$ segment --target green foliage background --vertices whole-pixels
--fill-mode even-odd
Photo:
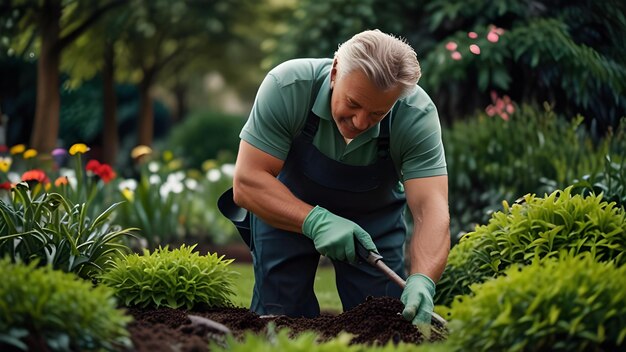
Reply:
[[[112,350],[131,346],[126,325],[131,319],[117,308],[117,302],[113,296],[113,290],[106,287],[93,287],[91,282],[80,279],[74,274],[64,273],[49,266],[37,267],[36,261],[29,264],[11,262],[8,258],[0,259],[0,271],[2,275],[0,282],[0,346],[3,350],[10,346],[26,350],[26,340],[39,341],[52,351],[89,350]]]

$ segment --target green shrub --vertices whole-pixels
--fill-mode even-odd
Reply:
[[[127,255],[114,261],[112,268],[101,276],[102,283],[113,288],[116,292],[116,296],[128,306],[135,305],[143,307],[154,306],[158,307],[163,306],[173,308],[184,307],[188,309],[198,306],[218,307],[232,305],[228,297],[233,293],[231,286],[237,273],[227,267],[233,260],[223,260],[224,256],[218,257],[216,253],[201,256],[196,252],[192,252],[196,245],[190,246],[182,245],[179,249],[169,250],[168,246],[160,247],[151,253],[145,249],[143,255],[133,254]]]
[[[469,293],[469,284],[481,282],[488,278],[500,275],[513,264],[527,264],[536,258],[559,257],[564,251],[572,255],[588,252],[598,261],[611,261],[620,266],[626,263],[626,213],[614,204],[602,200],[601,195],[584,197],[580,195],[571,195],[571,186],[562,191],[556,191],[542,199],[530,194],[525,196],[521,204],[515,204],[510,207],[505,201],[503,211],[494,213],[488,224],[475,227],[475,231],[467,234],[462,238],[459,244],[451,249],[446,268],[438,285],[436,300],[437,304],[447,304],[457,295]]]
[[[239,133],[245,122],[245,118],[241,116],[234,116],[222,113],[207,111],[209,112],[198,112],[188,117],[180,124],[173,129],[167,144],[179,155],[183,155],[186,161],[188,167],[199,169],[205,160],[221,157],[228,160],[220,160],[226,162],[233,162],[238,149],[239,141]]]
[[[580,180],[575,180],[573,184],[574,191],[584,195],[597,194],[602,194],[604,199],[611,202],[615,202],[619,206],[626,207],[626,157],[619,163],[611,161],[611,156],[607,155],[604,170],[594,175],[586,175]]]
[[[266,335],[262,334],[246,333],[243,337],[238,339],[232,336],[228,336],[224,345],[216,342],[211,342],[210,351],[223,351],[244,352],[253,351],[258,352],[289,351],[298,352],[369,352],[416,351],[426,352],[447,351],[445,345],[441,344],[426,344],[418,345],[405,343],[393,344],[391,342],[384,346],[350,345],[351,336],[347,333],[341,333],[335,338],[325,341],[321,341],[317,335],[311,331],[306,331],[293,337],[289,330],[281,329],[276,333],[272,328]]]
[[[339,337],[328,342],[321,342],[318,336],[313,332],[306,332],[293,337],[286,328],[275,332],[272,329],[267,335],[248,332],[239,340],[232,336],[228,336],[225,345],[221,346],[213,342],[210,346],[210,350],[215,351],[229,351],[238,352],[257,351],[261,352],[280,351],[301,351],[322,352],[326,351],[331,352],[354,352],[361,351],[360,347],[353,346],[349,346],[350,336],[346,334]]]
[[[132,319],[124,315],[123,311],[116,309],[116,302],[113,296],[113,290],[106,287],[96,287],[74,275],[55,270],[51,266],[38,267],[34,261],[29,264],[13,264],[8,258],[0,259],[0,271],[2,278],[0,282],[0,349],[11,348],[38,351],[49,349],[55,351],[102,350],[117,350],[121,347],[130,347],[126,323]]]
[[[604,139],[598,143],[594,143],[589,132],[582,126],[583,118],[579,116],[568,122],[546,107],[543,111],[524,104],[507,122],[498,116],[490,117],[483,113],[467,120],[458,122],[443,131],[443,140],[446,147],[446,159],[448,167],[450,195],[451,233],[468,232],[477,224],[485,224],[492,212],[498,209],[502,200],[512,201],[528,193],[547,193],[570,186],[574,180],[586,174],[594,175],[605,168],[605,155],[612,155],[614,162],[620,162],[624,157],[618,146],[626,147],[624,133],[617,133]]]
[[[121,242],[121,237],[128,236],[133,229],[112,225],[109,218],[119,204],[114,204],[92,220],[88,215],[88,207],[85,203],[73,204],[58,193],[42,193],[34,197],[26,183],[19,183],[13,189],[13,196],[10,205],[0,201],[0,216],[3,220],[0,224],[0,257],[8,256],[13,262],[19,261],[28,262],[36,260],[42,265],[50,265],[55,269],[67,272],[73,272],[86,279],[93,278],[109,265],[109,261],[128,251],[128,247]]]
[[[448,343],[456,348],[449,350],[470,351],[615,351],[626,350],[626,265],[618,268],[611,263],[600,263],[587,253],[577,257],[564,256],[558,259],[536,261],[525,267],[510,267],[502,277],[472,286],[472,294],[457,297],[451,307],[450,333]]]

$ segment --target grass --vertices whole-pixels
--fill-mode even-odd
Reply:
[[[342,309],[341,303],[336,288],[334,268],[329,265],[323,265],[318,268],[314,286],[315,291],[322,311],[340,313]],[[254,280],[253,268],[251,264],[247,263],[239,263],[233,262],[230,266],[232,270],[240,273],[240,277],[234,282],[233,289],[234,293],[232,300],[235,305],[248,308],[250,305]]]

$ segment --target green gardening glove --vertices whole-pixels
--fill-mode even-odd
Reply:
[[[432,314],[434,307],[433,297],[435,293],[435,284],[430,278],[425,275],[417,273],[409,276],[406,282],[406,285],[401,296],[401,300],[405,306],[402,314],[405,319],[412,322],[413,325],[424,324],[431,324]]]
[[[377,252],[376,247],[368,233],[357,224],[347,219],[336,215],[321,207],[315,206],[307,216],[304,221],[302,228],[303,234],[313,240],[315,247],[319,253],[331,259],[345,261],[352,263],[356,261],[356,256],[354,240],[356,238],[367,250]]]

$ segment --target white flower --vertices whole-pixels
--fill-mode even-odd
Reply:
[[[207,172],[206,177],[210,182],[216,182],[221,178],[221,174],[220,170],[216,169],[212,169]]]
[[[121,192],[122,191],[125,189],[127,189],[134,192],[136,190],[137,186],[137,181],[134,179],[124,179],[118,184],[118,188]]]
[[[159,164],[155,161],[152,161],[148,163],[148,170],[153,173],[154,173],[158,172],[160,168]]]
[[[223,164],[220,168],[223,174],[231,177],[232,178],[234,174],[235,169],[235,165],[233,164]]]

